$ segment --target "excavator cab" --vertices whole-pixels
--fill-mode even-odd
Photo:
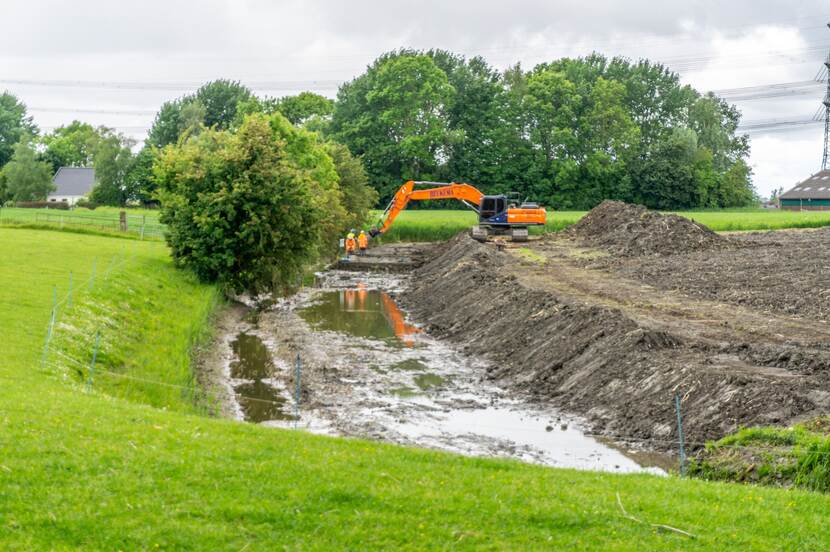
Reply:
[[[493,222],[497,222],[496,219],[500,219],[499,215],[504,215],[504,219],[503,223],[507,222],[506,214],[508,206],[507,197],[504,195],[491,195],[493,196],[484,195],[479,208],[479,223]]]

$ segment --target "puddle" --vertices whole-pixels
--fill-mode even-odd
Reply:
[[[422,390],[427,390],[441,385],[445,382],[444,378],[436,374],[422,374],[414,377],[414,383]]]
[[[237,400],[242,410],[245,421],[257,423],[274,420],[286,421],[296,419],[293,415],[286,413],[291,406],[279,390],[259,379],[250,383],[244,383],[234,387],[237,394]]]
[[[231,377],[235,379],[258,380],[271,377],[273,370],[273,365],[267,348],[259,337],[242,332],[230,343],[235,359],[230,363]]]
[[[396,363],[390,366],[390,368],[395,370],[414,371],[424,371],[429,369],[426,364],[420,360],[416,359],[408,359]]]
[[[261,314],[259,332],[266,332],[269,348],[302,355],[306,367],[302,381],[304,397],[298,426],[329,434],[355,436],[474,455],[513,458],[545,465],[622,472],[663,472],[655,467],[643,467],[628,454],[586,434],[578,419],[554,410],[527,403],[483,379],[487,366],[484,361],[464,355],[454,347],[431,336],[406,320],[406,314],[396,305],[392,293],[405,285],[405,279],[390,280],[380,276],[353,272],[331,271],[319,275],[319,289],[306,289]],[[290,358],[283,358],[282,380],[290,382]],[[266,425],[294,427],[277,418]],[[257,345],[248,347],[259,358]]]
[[[299,311],[300,316],[315,329],[339,332],[358,337],[392,341],[397,340],[404,345],[413,347],[415,343],[412,336],[421,332],[417,327],[406,323],[404,314],[398,307],[388,292],[375,289],[369,289],[365,285],[354,288],[320,293],[313,304]]]
[[[268,349],[259,336],[242,332],[230,343],[234,357],[229,366],[233,390],[244,420],[255,423],[274,420],[288,421],[296,418],[287,412],[291,406],[288,399],[282,390],[270,382],[275,373],[275,367]]]

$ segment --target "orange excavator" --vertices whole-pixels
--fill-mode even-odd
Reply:
[[[478,225],[472,228],[471,234],[474,239],[484,242],[490,235],[509,235],[513,241],[526,241],[528,237],[528,226],[544,225],[546,221],[546,210],[535,203],[524,202],[519,206],[505,195],[485,195],[472,185],[464,183],[443,183],[420,181],[407,181],[397,192],[378,221],[378,225],[369,230],[372,237],[382,234],[391,226],[401,211],[405,209],[410,201],[446,199],[458,199],[478,214]]]

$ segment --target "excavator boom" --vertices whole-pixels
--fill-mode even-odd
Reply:
[[[405,209],[409,202],[415,200],[458,199],[478,211],[477,207],[481,202],[483,195],[480,191],[468,184],[460,184],[456,183],[444,184],[431,182],[413,181],[407,181],[398,191],[392,199],[381,217],[380,226],[372,230],[372,235],[383,234],[391,226],[401,211]],[[429,185],[433,187],[423,189],[415,189],[415,185]]]
[[[487,196],[470,184],[462,183],[446,183],[407,181],[396,193],[381,216],[377,226],[370,230],[370,235],[375,236],[385,233],[400,213],[411,201],[449,199],[458,199],[478,213],[479,225],[473,229],[473,237],[480,239],[486,238],[488,232],[495,233],[509,231],[514,239],[527,240],[527,226],[546,224],[546,210],[535,204],[526,204],[519,207],[509,205],[505,195]],[[417,190],[416,186],[427,186]]]

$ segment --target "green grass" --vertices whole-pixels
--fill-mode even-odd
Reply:
[[[214,291],[173,269],[162,244],[53,232],[0,228],[0,316],[3,348],[0,369],[0,550],[68,550],[483,549],[586,549],[607,550],[678,549],[827,549],[830,543],[826,525],[830,496],[807,492],[643,475],[621,475],[542,468],[517,462],[479,459],[350,439],[337,439],[210,418],[187,412],[187,396],[164,399],[150,393],[135,396],[97,380],[89,393],[78,378],[58,363],[39,366],[55,284],[61,297],[68,291],[68,270],[79,282],[89,277],[93,258],[99,257],[93,291],[74,294],[74,306],[62,312],[55,347],[72,344],[72,328],[83,330],[77,340],[78,358],[86,350],[92,330],[101,326],[120,337],[104,340],[102,362],[123,362],[132,375],[156,378],[170,372],[171,381],[179,381],[186,351],[215,300]],[[629,513],[648,522],[672,525],[698,535],[694,540],[624,518],[616,502],[617,492]],[[128,260],[106,275],[106,261],[114,255]],[[167,402],[166,410],[139,403]]]
[[[679,211],[675,213],[706,225],[716,231],[751,231],[793,228],[816,228],[830,225],[830,212],[810,211],[803,212],[757,209]],[[468,210],[410,210],[402,212],[383,239],[387,241],[438,241],[448,239],[460,231],[465,230],[476,224],[476,214]],[[549,211],[547,224],[543,231],[550,232],[557,231],[573,224],[587,213],[583,211]],[[373,213],[370,223],[375,222],[380,214],[379,210]],[[531,231],[535,233],[542,230],[532,228]]]
[[[710,480],[753,482],[770,485],[795,486],[826,492],[830,491],[830,417],[824,416],[787,428],[763,427],[745,428],[720,440],[708,444],[706,448],[690,465],[690,473],[697,477]]]
[[[165,227],[158,222],[159,211],[142,209],[122,209],[113,207],[100,207],[94,210],[79,208],[69,210],[49,209],[4,208],[0,208],[0,224],[20,226],[31,228],[42,228],[46,227],[73,230],[88,233],[137,236],[146,239],[162,239]],[[120,214],[122,210],[126,211],[127,231],[122,233],[120,225]]]

